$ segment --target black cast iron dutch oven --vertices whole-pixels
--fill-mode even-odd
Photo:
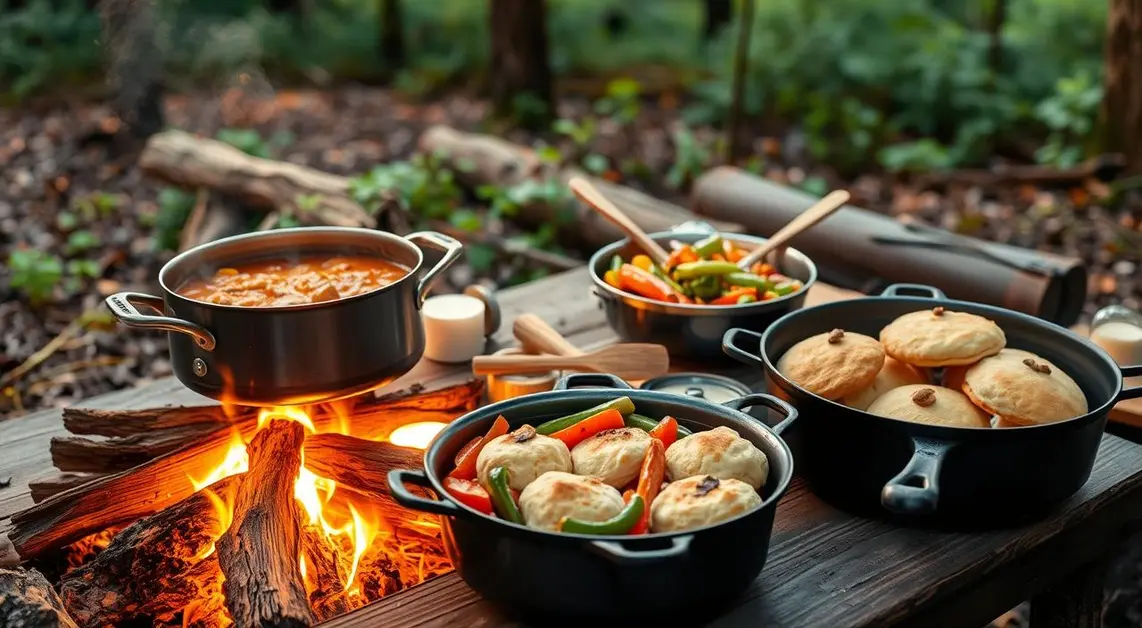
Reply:
[[[553,392],[533,394],[486,406],[456,420],[440,433],[425,452],[425,470],[392,470],[387,479],[396,502],[413,509],[441,515],[446,549],[461,577],[482,596],[500,605],[505,611],[542,625],[568,621],[631,620],[642,622],[654,615],[674,623],[683,618],[696,619],[719,610],[752,583],[764,566],[777,503],[791,480],[793,465],[790,451],[777,432],[797,415],[790,405],[769,395],[751,394],[721,405],[682,395],[632,389],[613,375],[575,374],[561,379]],[[592,407],[621,395],[630,396],[639,412],[654,417],[670,415],[694,431],[727,425],[765,452],[770,470],[759,508],[726,522],[685,532],[639,536],[588,536],[541,531],[485,515],[449,498],[440,482],[452,468],[455,455],[470,439],[484,434],[498,415],[504,415],[513,429],[525,423],[533,425]],[[750,406],[765,406],[786,418],[773,430],[740,411]],[[406,484],[432,488],[441,499],[421,498],[408,490]]]
[[[662,302],[621,291],[606,283],[603,278],[613,256],[618,253],[626,262],[642,251],[626,239],[605,246],[596,252],[589,261],[594,293],[603,307],[609,324],[622,339],[629,342],[646,342],[664,345],[673,357],[702,361],[727,361],[722,349],[722,338],[727,330],[737,327],[760,332],[783,315],[802,307],[809,289],[817,279],[817,269],[808,257],[795,249],[786,249],[779,262],[779,272],[802,283],[802,290],[780,298],[752,303],[726,306],[692,305]],[[710,226],[699,222],[683,224],[673,231],[650,234],[651,238],[668,250],[671,239],[692,244],[715,232]],[[755,249],[765,242],[765,238],[736,234],[723,234],[724,238],[740,243],[747,249]]]
[[[899,284],[888,287],[881,296],[853,299],[820,305],[787,315],[761,334],[739,329],[728,331],[724,342],[727,353],[744,362],[763,366],[768,381],[795,404],[801,417],[792,429],[800,470],[817,494],[840,507],[863,514],[902,518],[906,522],[950,523],[958,527],[1005,525],[1039,517],[1079,490],[1090,476],[1110,408],[1117,402],[1142,396],[1142,387],[1122,390],[1123,376],[1142,375],[1142,366],[1120,368],[1103,350],[1068,330],[1029,315],[995,307],[947,299],[939,290],[925,286]],[[775,370],[776,362],[792,345],[810,336],[838,328],[878,338],[881,329],[900,315],[937,306],[980,315],[995,321],[1005,331],[1008,346],[1039,354],[1065,371],[1084,390],[1090,410],[1087,414],[1057,423],[1011,428],[961,428],[927,425],[869,414],[825,399],[802,389]]]
[[[434,281],[461,255],[462,245],[452,237],[433,232],[415,233],[405,237],[370,229],[333,227],[305,227],[252,233],[219,240],[190,249],[169,261],[159,272],[162,297],[125,291],[105,299],[113,314],[126,326],[168,330],[172,367],[181,384],[205,396],[245,405],[263,406],[321,402],[359,394],[390,382],[413,367],[422,356],[425,342],[420,307]],[[240,307],[191,300],[176,293],[189,279],[211,276],[218,268],[255,261],[327,254],[376,256],[404,267],[410,272],[392,284],[370,292],[321,303],[270,307]],[[443,251],[443,257],[426,272],[420,245]],[[142,314],[135,305],[143,305],[161,315]]]

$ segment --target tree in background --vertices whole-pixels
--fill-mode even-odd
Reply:
[[[1104,125],[1105,148],[1110,151],[1119,152],[1125,156],[1130,170],[1136,172],[1142,171],[1142,0],[1110,0],[1105,55],[1104,93],[1102,114]]]
[[[156,44],[156,22],[154,0],[103,0],[101,5],[102,36],[107,67],[107,77],[112,93],[113,108],[129,134],[136,138],[144,138],[160,131],[163,125],[162,96],[162,56]]]
[[[406,57],[400,0],[381,0],[381,5],[379,13],[380,25],[380,52],[387,71],[391,74],[403,67]]]
[[[704,12],[703,35],[705,40],[713,40],[732,21],[733,13],[733,4],[732,0],[704,0],[705,9]]]
[[[497,114],[515,119],[521,125],[533,128],[546,128],[554,113],[552,79],[549,63],[545,0],[490,0],[491,48],[490,69],[490,89],[493,104]]]

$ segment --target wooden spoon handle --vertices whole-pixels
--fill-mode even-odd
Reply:
[[[665,264],[669,256],[667,252],[586,179],[575,177],[569,180],[568,184],[573,193],[581,200],[591,206],[598,212],[621,229],[644,251],[660,266]]]
[[[513,325],[513,332],[515,336],[529,353],[545,353],[560,356],[576,356],[583,355],[583,351],[568,341],[542,319],[534,314],[526,313],[516,318]]]
[[[568,370],[595,371],[591,364],[576,357],[561,356],[513,355],[487,355],[474,357],[472,363],[473,373],[477,375],[523,374],[547,372],[567,369]]]
[[[813,226],[841,207],[851,198],[849,193],[844,190],[836,190],[827,195],[800,214],[767,240],[766,243],[742,259],[738,263],[739,267],[747,269],[773,251],[783,246],[794,237],[803,231]]]

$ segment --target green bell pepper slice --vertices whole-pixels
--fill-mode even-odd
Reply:
[[[741,272],[741,268],[735,264],[728,262],[702,260],[704,261],[689,262],[680,264],[673,269],[674,279],[681,280],[692,279],[707,276],[720,276],[734,273]]]
[[[689,291],[694,297],[708,300],[716,298],[722,294],[722,283],[718,276],[709,275],[688,282]]]
[[[723,242],[720,234],[715,234],[693,244],[692,247],[696,254],[703,258],[708,258],[715,254],[723,252]]]
[[[585,521],[564,517],[560,522],[560,531],[569,533],[595,535],[622,535],[628,533],[638,522],[642,515],[645,508],[643,497],[637,494],[632,496],[630,502],[615,516],[607,520],[599,522]]]
[[[623,396],[580,412],[543,423],[535,428],[538,434],[549,435],[559,431],[606,410],[613,409],[617,410],[624,416],[631,414],[635,411],[635,406],[629,397]]]
[[[494,467],[489,474],[490,496],[496,514],[506,520],[523,525],[524,519],[520,510],[511,494],[509,485],[510,479],[508,470],[503,467]]]
[[[624,417],[624,424],[628,427],[634,427],[649,432],[658,425],[659,421],[643,415],[636,414],[632,414]],[[690,430],[679,424],[677,432],[679,439],[683,438],[692,434]]]

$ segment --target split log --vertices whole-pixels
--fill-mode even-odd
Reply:
[[[62,471],[106,473],[126,470],[170,452],[219,429],[219,425],[206,423],[170,428],[149,433],[106,439],[94,439],[76,436],[52,437],[50,445],[53,464]]]
[[[63,420],[65,428],[72,434],[120,437],[152,433],[159,430],[205,424],[210,424],[221,427],[230,424],[222,405],[217,404],[197,406],[172,406],[127,410],[98,409],[77,407],[63,408]],[[250,414],[250,410],[242,410],[246,414]]]
[[[457,178],[470,188],[482,185],[512,186],[533,178],[555,177],[564,182],[573,177],[585,177],[616,203],[634,222],[647,232],[665,231],[676,225],[700,218],[682,207],[656,199],[633,189],[590,176],[576,168],[568,167],[556,170],[554,166],[544,163],[532,149],[490,136],[466,133],[444,126],[433,126],[423,133],[420,139],[420,150],[440,154],[450,163],[465,162],[475,167],[457,170]],[[532,203],[521,208],[520,220],[531,225],[552,224],[566,224],[563,235],[592,250],[625,237],[618,229],[587,206],[575,201],[575,215],[569,221],[559,215],[564,208]],[[737,233],[743,232],[741,225],[719,221],[710,221],[719,231]]]
[[[324,621],[347,612],[351,609],[344,597],[334,548],[318,526],[310,525],[303,530],[301,536],[302,552],[306,567],[305,581],[309,603],[319,621]]]
[[[81,626],[91,627],[157,620],[172,615],[221,585],[221,577],[217,560],[210,552],[227,524],[228,513],[219,509],[215,502],[233,503],[233,496],[242,476],[231,476],[173,505],[122,530],[102,552],[89,562],[61,578],[61,591],[65,604]]]
[[[64,472],[29,482],[29,488],[33,502],[38,503],[56,494],[79,486],[103,476],[101,473],[80,473]]]
[[[317,475],[330,479],[354,489],[374,495],[390,496],[386,477],[389,471],[396,468],[413,469],[422,467],[423,450],[401,447],[388,442],[373,441],[332,433],[310,436],[305,442],[305,466]]]
[[[294,485],[301,468],[301,447],[305,436],[303,426],[297,422],[274,420],[257,434],[249,445],[249,467],[240,484],[235,503],[233,522],[217,543],[219,565],[225,578],[223,589],[230,614],[237,628],[260,628],[265,626],[304,627],[317,623],[308,600],[298,559],[301,553],[300,532],[301,516],[299,504],[294,497]]]
[[[171,130],[151,136],[139,159],[139,165],[148,174],[172,183],[192,188],[204,187],[257,205],[274,208],[290,213],[303,223],[353,227],[376,228],[377,222],[349,194],[349,179],[290,163],[263,159],[249,155],[227,144],[213,139],[197,137],[181,131]],[[312,206],[303,199],[316,199],[316,207]]]
[[[0,628],[76,628],[76,624],[64,609],[63,602],[43,575],[38,570],[14,570],[0,569]]]

